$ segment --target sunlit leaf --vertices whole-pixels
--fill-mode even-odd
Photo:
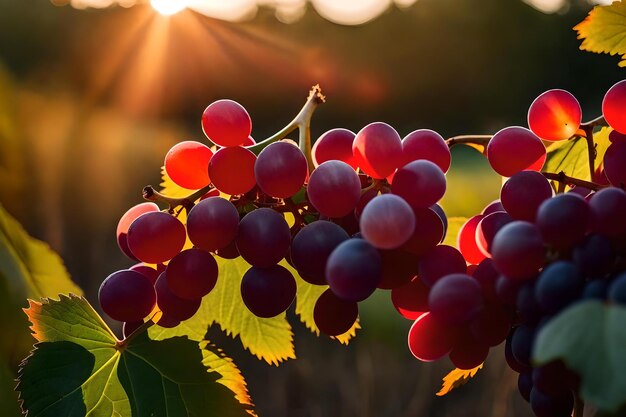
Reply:
[[[626,338],[626,308],[616,305],[607,305],[599,301],[585,301],[568,308],[547,323],[538,334],[534,348],[534,361],[538,364],[545,364],[555,360],[561,360],[581,377],[580,394],[585,402],[605,411],[614,411],[626,403]]]
[[[457,239],[460,229],[463,225],[468,219],[464,217],[451,217],[447,219],[448,221],[448,226],[445,238],[443,244],[455,247],[457,246]]]
[[[626,2],[618,1],[614,1],[611,5],[601,6],[596,6],[583,21],[573,28],[578,32],[578,38],[583,40],[580,49],[597,53],[607,53],[611,55],[622,55],[622,60],[618,66],[626,67]]]
[[[202,365],[203,355],[197,343],[181,337],[160,341],[150,340],[145,332],[126,343],[120,343],[111,331],[84,298],[71,295],[55,300],[45,299],[40,302],[30,301],[30,308],[25,310],[32,324],[33,335],[38,342],[30,356],[23,362],[19,372],[18,389],[23,408],[29,416],[48,417],[69,416],[136,417],[206,415],[207,409],[219,416],[247,416],[246,408],[239,404],[232,391],[217,382],[220,374]]]
[[[459,387],[467,383],[470,379],[474,377],[479,370],[483,368],[483,363],[477,367],[470,370],[462,370],[457,368],[453,370],[449,373],[443,378],[443,383],[442,387],[436,395],[439,396],[443,396],[449,393],[454,389]]]

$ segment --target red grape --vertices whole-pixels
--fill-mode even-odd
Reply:
[[[391,291],[391,299],[394,306],[401,315],[407,319],[411,320],[415,320],[425,312],[429,311],[428,302],[428,297],[430,289],[417,277],[400,287],[393,288]]]
[[[150,212],[142,215],[133,221],[128,230],[128,246],[132,253],[140,260],[147,263],[161,263],[169,260],[182,250],[186,240],[186,234],[184,225],[178,219],[171,215],[163,212]]]
[[[256,157],[251,151],[242,147],[236,146],[219,149],[214,155],[209,163],[209,175],[214,186],[219,190],[230,195],[236,195],[243,194],[253,189],[256,183],[254,168]]]
[[[241,220],[237,237],[236,243],[238,251],[245,260],[252,265],[260,267],[268,267],[278,263],[287,254],[291,240],[291,236],[289,227],[283,216],[272,209],[266,208],[260,208],[249,213]]]
[[[482,215],[486,216],[494,212],[500,211],[504,211],[505,210],[500,200],[499,199],[493,201],[485,207],[481,213]]]
[[[150,212],[158,212],[159,208],[155,203],[149,202],[145,202],[136,205],[127,210],[118,222],[116,234],[117,238],[117,242],[119,247],[125,255],[134,260],[138,260],[135,255],[133,255],[128,246],[127,236],[129,227],[130,227],[131,223],[141,215]]]
[[[187,230],[190,240],[195,246],[208,251],[215,251],[223,248],[229,244],[235,237],[237,233],[239,222],[239,215],[235,206],[229,201],[220,197],[210,197],[199,202],[190,210],[187,221]]]
[[[349,130],[340,128],[336,128],[328,131],[318,138],[314,144],[312,150],[312,157],[315,167],[317,167],[326,161],[335,160],[342,161],[349,165],[355,170],[358,166],[355,160],[352,150],[352,146],[355,137],[355,133]]]
[[[218,267],[216,262],[211,254],[200,249],[192,248],[181,252],[170,261],[166,269],[167,284],[171,291],[177,296],[181,298],[193,300],[201,298],[209,293],[214,287],[217,281],[218,275]]]
[[[467,329],[463,329],[460,333],[454,346],[449,355],[450,360],[457,369],[467,370],[475,368],[485,361],[489,352],[489,346],[481,341],[475,339],[471,333]]]
[[[162,269],[160,271],[148,265],[143,263],[139,263],[129,268],[130,270],[138,272],[149,278],[153,285],[162,271],[165,269],[164,266],[160,265]]]
[[[522,127],[515,126],[505,128],[496,133],[489,142],[487,148],[487,153],[488,159],[493,169],[499,174],[506,177],[511,177],[512,175],[525,170],[540,171],[546,159],[546,151],[545,147],[539,138],[531,131]]]
[[[501,228],[496,235],[492,244],[492,256],[498,270],[511,280],[525,280],[533,278],[544,263],[545,250],[540,231],[535,225],[524,221],[514,221]]]
[[[166,172],[173,182],[181,187],[189,189],[199,189],[209,184],[208,166],[213,153],[211,149],[205,145],[201,143],[193,141],[184,141],[173,146],[166,155],[164,164]]]
[[[604,168],[604,172],[610,183],[615,187],[626,188],[626,142],[617,142],[611,144],[607,149],[603,159]]]
[[[332,336],[337,336],[343,334],[349,330],[358,318],[358,304],[355,302],[346,301],[339,298],[328,288],[318,299],[315,304],[313,315],[315,323],[322,333]]]
[[[476,236],[478,225],[484,217],[483,215],[476,215],[467,220],[462,226],[459,231],[457,239],[457,246],[467,262],[474,264],[480,263],[486,256],[479,248]]]
[[[253,137],[249,135],[242,145],[242,146],[247,147],[253,146],[257,143]]]
[[[181,321],[173,317],[166,314],[161,314],[161,316],[156,323],[159,326],[165,328],[173,328],[179,325]]]
[[[210,104],[204,111],[202,117],[202,129],[206,136],[214,143],[218,145],[227,147],[243,145],[247,141],[252,129],[251,119],[245,108],[240,104],[231,100],[219,100]]]
[[[488,301],[494,301],[498,298],[495,291],[496,283],[500,274],[495,267],[492,259],[486,258],[479,264],[477,266],[472,276],[480,283],[483,293],[484,298]]]
[[[590,209],[584,198],[572,193],[563,193],[556,196],[543,202],[539,208],[537,214],[536,223],[542,235],[545,242],[549,245],[559,250],[569,249],[583,240],[588,229],[590,217]]]
[[[451,161],[451,155],[450,150],[443,137],[433,130],[425,129],[421,129],[412,132],[402,139],[402,147],[404,159],[404,164],[417,160],[427,160],[435,163],[445,174],[450,167]]]
[[[310,176],[307,188],[307,194],[312,205],[323,215],[333,218],[342,217],[347,215],[354,210],[359,202],[361,190],[361,184],[357,174],[352,167],[341,161],[326,161],[316,168]]]
[[[408,343],[411,353],[418,359],[425,362],[435,361],[449,354],[451,351],[457,339],[457,331],[456,327],[447,325],[436,320],[431,313],[428,312],[421,315],[410,328],[408,336]]]
[[[401,248],[416,255],[421,256],[435,247],[443,240],[445,232],[444,225],[442,221],[442,217],[437,214],[434,209],[430,208],[413,209],[415,220],[415,229],[412,236]]]
[[[415,217],[411,208],[402,198],[392,194],[383,194],[372,199],[365,207],[360,218],[359,224],[363,238],[376,247],[380,249],[394,249],[399,247],[406,243],[413,234],[415,227]]]
[[[626,134],[626,80],[622,80],[611,87],[607,92],[603,100],[602,107],[603,116],[607,122],[612,128],[621,133]]]
[[[307,162],[305,156],[295,144],[290,141],[281,141],[270,144],[262,150],[258,157],[254,166],[254,170],[256,181],[260,189],[265,193],[273,197],[282,198],[290,197],[295,194],[302,188],[308,173]]]
[[[138,272],[129,270],[122,270],[109,275],[101,284],[98,295],[100,304],[103,311],[112,318],[118,321],[127,322],[132,322],[142,320],[152,312],[156,301],[155,291],[149,278]]]
[[[617,237],[626,235],[626,216],[623,214],[626,213],[626,191],[616,188],[610,187],[601,190],[595,193],[589,202],[592,218],[592,227],[595,232],[602,235],[612,237]]]
[[[516,174],[506,181],[501,191],[501,199],[503,207],[512,218],[519,220],[534,221],[536,216],[537,211],[542,202],[548,199],[552,196],[553,191],[549,182],[541,173],[530,171],[524,171]]]
[[[189,319],[197,312],[201,304],[201,298],[193,300],[180,298],[172,292],[168,285],[166,274],[164,271],[159,277],[154,287],[156,291],[157,304],[163,315],[175,320],[182,321]]]
[[[354,160],[363,172],[375,179],[381,179],[385,178],[394,172],[396,168],[402,165],[403,158],[402,149],[402,145],[400,137],[394,128],[385,123],[380,122],[376,122],[365,126],[362,130],[357,133],[352,146]]]
[[[296,292],[296,283],[292,274],[285,268],[280,265],[273,265],[265,268],[253,267],[249,268],[244,275],[241,284],[241,295],[244,303],[249,310],[258,317],[267,318],[273,317],[287,310],[295,298]]]
[[[483,217],[478,224],[476,231],[476,242],[479,249],[486,257],[491,257],[491,246],[493,239],[498,231],[505,225],[514,220],[509,214],[504,211],[496,211]]]
[[[438,245],[420,258],[419,262],[418,275],[427,286],[431,287],[443,276],[455,273],[466,273],[467,269],[465,260],[462,254],[456,248],[446,245]]]
[[[382,261],[382,276],[377,288],[386,289],[391,289],[405,284],[411,280],[417,273],[417,269],[418,263],[415,255],[400,249],[393,250],[379,250]]]
[[[363,239],[350,239],[337,246],[328,259],[326,266],[326,279],[331,289],[336,296],[344,300],[356,302],[364,300],[372,294],[381,280],[382,266],[381,258],[377,250]]]
[[[477,280],[465,274],[450,274],[441,278],[433,285],[429,294],[428,302],[431,313],[436,319],[449,324],[460,324],[468,322],[473,319],[482,308],[484,303],[481,287]]]
[[[411,162],[399,169],[395,174],[391,188],[393,193],[400,196],[409,203],[412,207],[419,208],[429,207],[438,202],[444,196],[446,189],[446,179],[444,174],[438,166],[431,162],[426,160],[420,160]]]
[[[579,128],[582,120],[582,111],[579,102],[572,94],[567,91],[559,89],[545,91],[534,100],[529,109],[528,116],[528,123],[531,130],[543,140],[554,141],[564,140],[573,136]]]

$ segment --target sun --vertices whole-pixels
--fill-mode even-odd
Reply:
[[[187,7],[187,0],[150,0],[150,3],[153,9],[160,14],[166,16],[173,15],[183,10]]]

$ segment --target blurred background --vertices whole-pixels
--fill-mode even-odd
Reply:
[[[175,142],[188,139],[203,140],[199,119],[205,106],[218,98],[231,98],[245,105],[253,119],[253,136],[259,141],[282,127],[298,112],[312,84],[320,83],[329,100],[314,115],[312,129],[314,139],[329,128],[344,127],[357,131],[371,121],[384,121],[396,127],[402,136],[417,128],[431,128],[448,137],[459,134],[492,133],[508,125],[525,125],[528,104],[547,88],[565,88],[581,101],[585,120],[598,116],[604,91],[625,76],[614,57],[580,52],[573,28],[597,2],[582,0],[235,0],[226,1],[136,0],[0,0],[0,202],[35,236],[46,241],[63,257],[71,275],[95,306],[100,282],[111,272],[131,265],[116,247],[114,230],[121,213],[140,200],[143,185],[158,185],[164,155]],[[486,366],[471,383],[443,398],[434,397],[442,376],[454,367],[448,362],[422,364],[412,358],[405,344],[409,323],[394,311],[387,292],[380,292],[361,307],[362,330],[348,348],[310,334],[290,311],[298,359],[274,368],[258,361],[215,328],[209,336],[240,364],[260,416],[532,416],[529,406],[517,395],[516,375],[505,366],[501,349],[493,349]],[[455,147],[444,206],[449,216],[471,216],[498,196],[500,181],[477,150]]]

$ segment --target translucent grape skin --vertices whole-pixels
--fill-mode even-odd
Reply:
[[[310,176],[307,188],[307,194],[310,202],[320,213],[331,218],[336,218],[346,216],[355,209],[361,197],[361,184],[357,174],[352,167],[341,161],[326,161],[317,167]]]
[[[447,324],[456,325],[466,323],[473,319],[484,306],[484,302],[480,285],[477,281],[468,275],[464,274],[451,274],[443,277],[436,282],[432,287],[430,292],[428,301],[431,314],[438,320]]]
[[[563,193],[544,201],[537,211],[536,222],[544,240],[547,244],[559,250],[565,250],[571,248],[583,240],[588,229],[590,216],[590,209],[586,201],[581,197],[576,194],[568,193]]]
[[[425,312],[429,311],[428,302],[428,297],[430,290],[417,276],[414,279],[400,287],[393,288],[391,291],[391,297],[392,303],[398,312],[407,319],[411,320],[415,320]]]
[[[325,268],[328,258],[334,249],[341,243],[349,238],[348,234],[339,226],[333,223],[321,220],[310,223],[300,230],[293,239],[290,249],[290,255],[294,266],[304,280],[310,283],[318,285],[326,285]]]
[[[419,259],[418,276],[427,286],[431,287],[441,278],[446,275],[458,273],[462,274],[466,273],[467,269],[466,262],[461,253],[456,248],[446,245],[438,245]]]
[[[579,128],[582,120],[582,110],[578,101],[572,94],[567,91],[559,89],[545,91],[534,100],[529,109],[528,116],[528,124],[531,130],[539,137],[544,140],[553,141],[558,141],[567,139],[574,135]]]
[[[241,286],[241,295],[244,303],[249,310],[255,315],[259,317],[266,318],[274,317],[283,312],[290,306],[294,299],[296,294],[296,283],[294,277],[287,269],[280,265],[274,265],[264,268],[252,267],[247,270],[242,279]]]
[[[478,264],[487,257],[480,249],[478,245],[476,236],[478,226],[484,216],[482,215],[476,215],[467,220],[460,228],[457,239],[457,246],[467,262],[474,264]]]
[[[314,144],[311,152],[314,165],[316,167],[327,161],[334,160],[342,161],[350,166],[354,169],[358,167],[352,151],[352,146],[355,137],[355,133],[347,129],[337,128],[328,131],[321,135]]]
[[[167,213],[161,212],[150,212],[142,215],[133,221],[128,230],[128,246],[132,253],[140,260],[147,263],[162,263],[168,261],[181,251],[186,241],[186,233],[184,225],[176,218]]]
[[[402,139],[402,148],[404,159],[404,164],[421,159],[430,161],[434,163],[445,173],[449,170],[451,163],[451,155],[450,150],[443,137],[433,130],[425,129],[420,129],[410,133]]]
[[[279,141],[271,144],[264,148],[258,156],[254,166],[254,170],[256,181],[260,189],[265,193],[271,196],[279,198],[287,198],[292,196],[298,192],[302,187],[306,179],[308,173],[307,162],[305,157],[301,150],[291,141]]]
[[[142,320],[152,312],[156,301],[156,297],[154,288],[149,278],[138,272],[129,270],[121,270],[109,275],[101,284],[98,294],[100,305],[103,311],[108,315],[115,320],[123,322],[133,322]]]
[[[612,187],[607,187],[595,193],[589,202],[592,219],[592,229],[599,234],[610,237],[617,237],[626,235],[626,216],[623,215],[626,213],[626,191]]]
[[[492,256],[498,270],[508,278],[514,280],[525,280],[533,278],[544,263],[545,250],[542,238],[539,229],[534,225],[530,223],[522,221],[514,221],[502,227],[493,240],[493,245]]]
[[[544,164],[546,157],[546,151],[545,147],[539,138],[531,131],[522,127],[515,126],[505,128],[496,133],[489,142],[487,146],[487,155],[489,162],[494,170],[499,174],[506,177],[510,177],[515,174],[525,170],[540,171]]]
[[[227,147],[232,147],[242,145],[246,142],[251,132],[252,128],[251,118],[245,108],[240,104],[232,100],[228,100],[224,99],[213,102],[204,110],[202,117],[202,128],[207,138],[217,145]]]
[[[603,100],[602,107],[603,116],[609,125],[614,129],[622,134],[626,134],[626,80],[622,80],[611,87],[607,92]]]
[[[502,204],[507,213],[514,219],[519,220],[534,221],[539,207],[543,202],[551,197],[553,192],[549,182],[542,174],[532,171],[524,171],[514,175],[506,181],[502,188],[500,195]]]
[[[375,122],[366,126],[356,134],[352,147],[355,162],[363,172],[375,179],[384,179],[394,172],[403,163],[402,143],[400,137],[394,128],[385,123],[379,122]]]
[[[411,207],[418,208],[424,208],[429,207],[438,202],[444,196],[446,189],[446,180],[445,175],[439,167],[430,161],[424,160],[417,160],[409,163],[399,169],[395,174],[391,187],[392,193],[402,197]]]
[[[215,286],[218,278],[218,266],[215,260],[211,254],[201,249],[193,248],[182,251],[171,260],[166,269],[167,284],[171,291],[178,297],[191,300],[195,300],[203,297],[209,293]]]
[[[187,220],[187,232],[192,243],[197,247],[207,251],[212,252],[223,248],[229,244],[235,237],[237,233],[239,222],[239,214],[235,206],[229,201],[220,197],[210,197],[201,201],[194,206],[189,213]]]
[[[249,263],[254,266],[261,267],[269,267],[277,263],[287,255],[291,239],[290,228],[282,215],[269,208],[260,208],[249,213],[241,220],[236,241],[237,248],[241,256]]]
[[[343,300],[357,302],[364,300],[372,294],[381,281],[382,265],[381,258],[377,250],[363,239],[350,239],[343,242],[331,253],[326,265],[326,280],[334,294]]]
[[[184,141],[176,144],[169,150],[165,157],[164,166],[167,173],[174,183],[184,188],[194,190],[207,186],[210,182],[208,171],[209,162],[214,152],[207,146],[199,142],[193,141]]]
[[[611,144],[607,149],[603,159],[604,168],[604,172],[610,183],[615,187],[626,188],[626,162],[626,142],[617,142]]]
[[[179,321],[183,321],[192,317],[198,310],[201,304],[201,300],[200,298],[193,300],[180,298],[173,293],[170,288],[167,281],[166,273],[164,272],[159,277],[154,287],[157,298],[157,304],[163,315]]]
[[[330,336],[337,336],[346,333],[353,325],[358,317],[358,304],[355,302],[351,302],[340,299],[328,288],[317,300],[314,307],[313,316],[315,323],[321,332]]]
[[[145,202],[136,205],[127,210],[120,219],[118,223],[116,233],[118,246],[125,255],[134,260],[140,260],[129,250],[127,236],[128,230],[133,221],[144,213],[153,212],[158,212],[159,208],[155,203],[149,202]]]
[[[209,162],[209,175],[214,186],[219,190],[229,195],[235,195],[244,194],[253,189],[256,184],[254,169],[256,158],[255,154],[243,147],[237,146],[218,149]]]
[[[443,219],[431,208],[422,208],[420,209],[413,209],[415,220],[415,228],[413,234],[409,239],[401,248],[405,250],[419,256],[423,255],[437,246],[443,239],[445,235],[445,226],[441,219]]]
[[[415,227],[415,216],[411,207],[402,198],[392,194],[384,194],[376,197],[369,202],[365,207],[361,215],[359,222],[360,228],[363,238],[377,248],[382,249],[393,249],[398,248],[408,241],[413,234]]]
[[[431,313],[428,312],[423,314],[414,322],[409,331],[408,338],[409,349],[414,356],[421,361],[428,362],[435,361],[449,354],[452,350],[457,338],[457,328],[454,326],[448,326],[436,320]]]
[[[478,249],[487,257],[491,257],[491,247],[493,239],[499,230],[505,225],[513,221],[512,217],[507,213],[503,211],[496,211],[483,217],[478,224],[476,230],[475,237]]]

